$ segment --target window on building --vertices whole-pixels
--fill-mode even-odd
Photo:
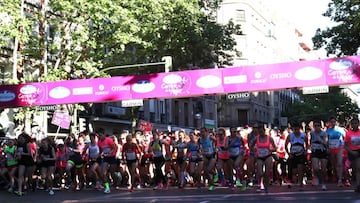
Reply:
[[[179,101],[175,101],[174,104],[174,110],[175,108],[174,115],[175,113],[174,118],[174,123],[175,125],[179,125],[179,112],[180,114],[179,109],[180,109],[179,106]]]
[[[180,116],[176,115],[174,117],[174,123],[175,125],[179,125],[179,117]]]
[[[213,112],[209,112],[209,119],[212,119],[213,121],[214,117],[214,113]]]
[[[161,114],[161,118],[160,116],[161,122],[163,124],[167,124],[166,121],[166,114],[162,113],[164,114]]]
[[[155,123],[155,112],[150,112],[150,122]]]
[[[235,22],[237,23],[246,22],[245,10],[236,10],[235,17]]]
[[[185,102],[184,105],[184,124],[185,126],[189,126],[189,106],[187,102]]]
[[[160,101],[159,104],[159,108],[160,114],[164,114],[165,112],[165,105],[164,101]]]
[[[138,115],[139,119],[143,119],[144,121],[145,117],[144,111],[139,110]]]

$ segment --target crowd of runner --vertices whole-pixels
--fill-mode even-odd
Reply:
[[[211,192],[216,186],[227,187],[233,190],[237,188],[244,190],[250,187],[256,187],[256,192],[263,192],[268,193],[271,187],[284,184],[297,190],[303,190],[304,185],[310,182],[322,190],[327,190],[326,184],[335,180],[338,187],[354,187],[355,192],[360,192],[360,134],[358,118],[353,118],[346,127],[339,127],[336,120],[333,116],[327,122],[313,121],[306,127],[294,123],[290,128],[282,129],[272,129],[257,125],[243,128],[234,127],[226,128],[219,128],[214,131],[204,128],[187,133],[183,130],[172,132],[161,132],[157,130],[150,132],[123,133],[119,135],[107,135],[102,128],[94,133],[81,133],[77,136],[71,134],[65,139],[56,139],[46,138],[37,143],[28,133],[21,133],[16,140],[8,140],[0,149],[1,156],[0,163],[0,181],[9,192],[20,196],[30,190],[34,191],[41,189],[48,191],[48,195],[54,195],[54,188],[81,190],[86,187],[109,193],[120,188],[128,188],[131,193],[137,188],[144,187],[166,190],[169,186],[186,187],[207,187]]]

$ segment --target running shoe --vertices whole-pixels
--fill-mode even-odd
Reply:
[[[340,180],[337,185],[339,187],[343,187],[344,185]]]
[[[110,189],[111,188],[106,188],[104,191],[105,194],[109,194],[111,192]]]
[[[101,190],[102,189],[101,186],[100,182],[98,181],[97,180],[95,187],[96,190]]]
[[[345,185],[346,187],[350,187],[351,185],[350,181],[348,180],[346,180]]]
[[[213,179],[214,183],[217,183],[219,180],[218,174],[215,174]]]
[[[243,183],[241,187],[240,187],[242,191],[245,191],[246,189],[246,183]]]
[[[130,188],[130,192],[134,192],[134,187],[132,185]]]
[[[14,193],[18,196],[23,196],[24,193],[19,191],[15,191]]]
[[[156,190],[161,189],[163,188],[163,185],[160,183],[152,189]]]
[[[8,190],[9,193],[13,193],[13,188],[11,186]]]
[[[240,180],[236,180],[236,187],[242,187],[241,181]]]
[[[167,190],[168,188],[168,183],[164,183],[166,184],[163,184],[163,190]]]
[[[312,180],[312,184],[315,186],[318,186],[319,185],[319,181],[318,177],[314,177]]]
[[[50,190],[49,193],[49,195],[52,195],[50,196],[54,195],[54,191],[52,190]]]
[[[263,182],[261,182],[260,185],[260,189],[263,190],[265,189]]]
[[[215,190],[215,186],[214,185],[210,185],[208,189],[210,191],[211,191]]]
[[[322,190],[324,191],[328,190],[327,189],[326,185],[322,185]]]
[[[268,187],[264,187],[266,188],[264,190],[267,195],[269,192]]]
[[[287,185],[288,189],[291,189],[293,187],[291,186],[293,185],[289,184]]]
[[[259,187],[256,191],[256,193],[261,193],[261,189]]]

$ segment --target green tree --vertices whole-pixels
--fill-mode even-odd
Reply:
[[[337,24],[331,28],[327,28],[323,30],[319,29],[317,30],[315,35],[313,38],[315,48],[325,48],[328,55],[333,55],[339,56],[348,55],[352,55],[356,54],[360,45],[360,35],[359,37],[360,29],[360,5],[358,0],[333,0],[329,3],[327,11],[323,15],[330,18],[330,19]]]
[[[321,94],[301,95],[301,101],[295,103],[289,107],[287,111],[282,114],[289,118],[289,122],[305,122],[307,123],[313,120],[321,120],[325,121],[331,116],[337,117],[340,122],[345,123],[355,114],[359,114],[359,108],[357,104],[351,101],[349,97],[343,93],[339,87],[330,87],[329,93]]]
[[[42,78],[26,78],[19,74],[19,82],[50,81],[98,77],[104,77],[100,70],[109,66],[122,65],[160,61],[163,56],[168,55],[172,56],[175,69],[182,70],[191,67],[211,67],[213,62],[221,65],[229,65],[233,55],[229,51],[236,53],[233,34],[240,34],[240,28],[231,22],[226,25],[220,25],[214,22],[214,13],[222,0],[183,0],[169,1],[157,0],[153,1],[139,0],[54,0],[47,2],[42,0],[36,5],[27,4],[20,0],[3,1],[0,12],[8,21],[2,23],[0,28],[1,46],[8,39],[18,39],[19,49],[19,59],[22,72],[26,72],[26,65],[32,69],[39,68]],[[132,74],[138,71],[131,71],[126,74]],[[25,8],[32,12],[24,12]]]
[[[155,1],[143,1],[139,0],[125,6],[131,11],[135,11],[133,15],[137,20],[141,26],[137,35],[146,43],[129,43],[125,48],[126,52],[120,52],[113,56],[105,66],[112,66],[122,64],[133,64],[147,62],[158,62],[163,56],[168,55],[173,56],[173,66],[175,70],[182,70],[194,67],[201,67],[206,68],[211,67],[213,62],[219,64],[219,66],[231,64],[233,54],[229,54],[229,52],[238,53],[234,48],[236,44],[232,34],[241,34],[240,27],[231,22],[226,25],[219,25],[213,21],[213,16],[221,1],[217,0],[210,1],[200,0]],[[113,74],[129,74],[129,71],[118,70]]]
[[[12,40],[16,38],[23,42],[28,42],[29,38],[28,34],[23,31],[29,29],[31,25],[31,21],[23,15],[21,7],[23,2],[20,0],[10,0],[6,1],[0,1],[0,19],[1,17],[0,26],[0,47],[5,47],[10,45]]]
[[[172,56],[175,69],[179,70],[191,67],[211,67],[213,61],[221,66],[230,63],[232,55],[228,51],[237,53],[234,48],[235,42],[232,36],[240,33],[240,28],[231,22],[227,25],[220,25],[213,22],[214,14],[222,0],[150,0],[55,0],[47,1],[41,0],[35,5],[24,3],[24,0],[10,0],[0,2],[0,15],[10,20],[0,22],[0,45],[2,46],[9,40],[13,40],[19,48],[14,51],[18,64],[18,83],[42,81],[51,81],[103,77],[108,76],[100,71],[104,68],[119,65],[125,65],[160,61],[163,56],[168,55]],[[40,77],[25,77],[24,73],[35,69],[40,70]],[[135,74],[140,71],[132,69],[124,73],[130,75]],[[68,109],[77,109],[69,106]]]

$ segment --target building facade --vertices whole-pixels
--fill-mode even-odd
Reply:
[[[307,60],[316,58],[311,49],[311,43],[304,38],[299,30],[295,27],[282,16],[272,10],[270,5],[271,1],[251,0],[224,0],[217,14],[217,21],[224,24],[231,20],[236,24],[241,25],[242,34],[234,36],[237,42],[237,49],[241,52],[241,56],[235,58],[233,62],[234,66],[240,66],[244,65],[248,66],[266,64]],[[222,103],[218,118],[220,126],[240,126],[251,125],[255,123],[265,124],[271,126],[276,126],[283,125],[280,121],[282,120],[281,113],[287,109],[289,105],[299,98],[297,94],[292,90],[278,90],[278,91],[244,92],[222,96],[221,101]],[[258,76],[261,77],[273,77],[271,76]]]

